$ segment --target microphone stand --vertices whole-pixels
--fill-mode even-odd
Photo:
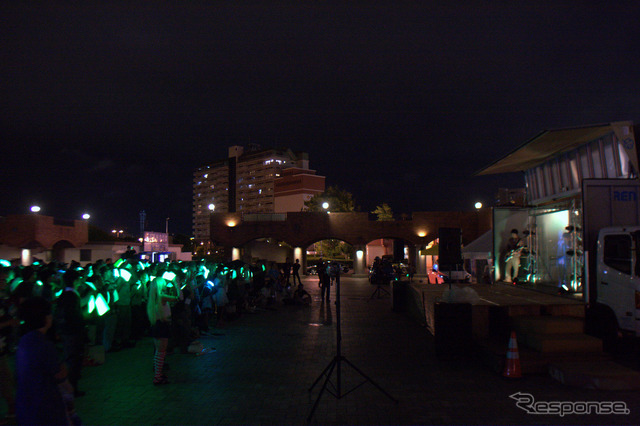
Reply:
[[[311,392],[317,383],[321,380],[323,376],[326,376],[318,396],[307,419],[309,423],[325,390],[339,400],[363,385],[367,382],[371,383],[390,399],[397,404],[399,401],[394,398],[381,387],[346,358],[341,352],[341,342],[342,338],[341,333],[340,284],[340,275],[336,276],[336,320],[337,324],[336,329],[336,347],[337,353],[310,387],[308,392]],[[343,361],[363,377],[364,381],[344,393],[342,392],[341,367]],[[336,385],[331,384],[335,392],[327,388],[329,382],[334,369],[336,372]]]

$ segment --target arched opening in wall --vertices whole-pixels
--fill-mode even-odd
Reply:
[[[195,244],[193,250],[193,260],[204,260],[215,263],[224,262],[228,257],[224,246],[217,244],[213,241],[209,240],[210,241],[201,241]]]
[[[341,265],[343,274],[348,273],[353,271],[353,265],[355,253],[354,246],[345,241],[337,239],[325,239],[313,243],[306,248],[306,262],[307,268],[306,273],[309,275],[314,275],[318,273],[318,266],[321,261],[328,262],[336,261]]]
[[[273,262],[280,264],[284,264],[288,258],[293,260],[294,252],[294,247],[285,241],[270,237],[257,238],[247,242],[240,247],[240,258],[247,263],[253,263],[264,262],[268,263]]]
[[[70,242],[66,240],[60,240],[53,245],[52,250],[52,260],[56,260],[59,262],[66,263],[65,256],[65,250],[70,248],[74,248],[74,245]]]
[[[419,254],[420,247],[409,241],[400,238],[388,237],[383,237],[368,242],[366,247],[365,261],[371,275],[373,272],[373,266],[379,267],[382,263],[394,270],[394,277],[403,279],[413,277],[416,273],[423,274],[426,267],[424,260]]]

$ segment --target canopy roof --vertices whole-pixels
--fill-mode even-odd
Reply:
[[[526,171],[547,161],[565,152],[570,151],[582,145],[614,132],[614,126],[623,123],[608,123],[581,127],[550,130],[546,130],[528,141],[511,153],[476,173],[476,175],[485,175]]]

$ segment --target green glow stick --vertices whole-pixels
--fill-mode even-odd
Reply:
[[[2,259],[0,259],[0,265],[7,267],[10,267],[11,265],[11,264],[8,260]]]
[[[11,292],[15,291],[15,290],[23,281],[23,279],[21,278],[17,278],[13,280],[11,284]]]
[[[90,268],[89,271],[88,275],[87,273],[87,278],[92,277],[94,273],[93,268]]]
[[[93,283],[88,281],[86,281],[85,284],[92,288],[95,291],[97,291],[97,289]]]
[[[135,289],[140,289],[142,284],[142,283],[139,279],[137,282],[137,288]]]
[[[96,300],[94,296],[95,295],[91,295],[88,302],[88,313],[91,314],[94,310],[96,307]]]
[[[120,274],[118,269],[113,269],[113,273],[114,277],[119,278],[120,278]]]
[[[120,259],[114,263],[115,268],[119,268],[121,264],[125,262],[124,261],[123,259]]]
[[[117,290],[115,288],[113,291],[113,299],[114,303],[118,301],[119,299],[119,295]]]
[[[237,276],[237,272],[236,270],[232,270],[232,279],[235,279]]]
[[[210,272],[208,268],[207,267],[203,265],[204,273],[205,271],[204,278],[207,279]]]
[[[262,266],[262,270],[265,271],[266,269],[264,264],[262,265],[260,266]]]
[[[37,280],[36,283],[38,286],[42,286],[44,285],[42,281],[41,280]]]
[[[124,280],[128,282],[131,278],[132,275],[128,270],[122,269],[120,271],[120,277],[124,279]]]
[[[59,291],[55,293],[55,297],[57,298],[58,297],[63,293],[63,289],[59,290]]]
[[[98,294],[98,295],[95,301],[95,306],[97,310],[97,312],[99,316],[103,316],[104,314],[110,310],[108,303],[104,298],[102,294]]]

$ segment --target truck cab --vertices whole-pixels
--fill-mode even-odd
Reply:
[[[602,323],[599,328],[609,335],[622,333],[640,336],[640,264],[639,260],[640,242],[640,226],[630,226],[628,227],[612,227],[604,228],[599,231],[597,250],[597,308],[600,313],[598,321]]]

